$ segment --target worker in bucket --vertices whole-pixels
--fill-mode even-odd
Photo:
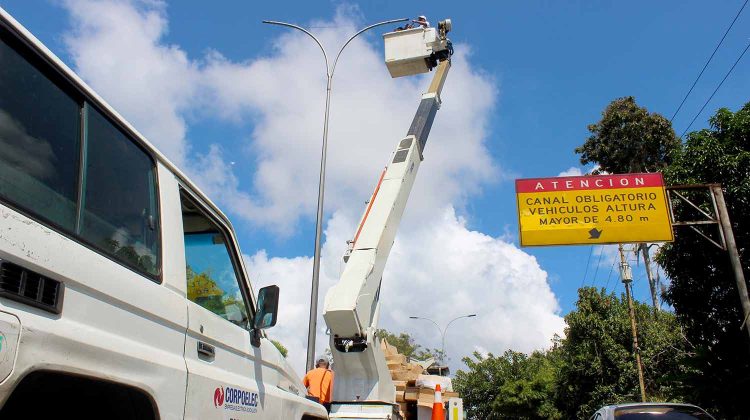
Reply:
[[[412,20],[412,22],[422,27],[423,28],[429,28],[431,24],[427,20],[426,16],[422,15],[419,15],[416,20]]]
[[[402,26],[400,26],[395,29],[395,31],[401,31],[411,29],[415,26],[410,23],[406,23]]]
[[[308,372],[303,379],[303,383],[307,388],[308,395],[307,398],[320,403],[330,412],[332,395],[333,383],[334,375],[333,371],[329,369],[329,361],[325,358],[319,358],[316,363],[316,368]]]

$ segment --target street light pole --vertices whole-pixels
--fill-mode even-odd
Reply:
[[[460,319],[465,318],[475,317],[477,314],[467,314],[469,315],[460,316],[455,318],[448,322],[445,328],[441,328],[436,322],[431,319],[422,317],[412,316],[408,317],[411,319],[419,319],[429,321],[433,323],[438,329],[441,333],[441,363],[444,363],[445,353],[445,339],[448,328],[453,322]]]
[[[284,22],[264,20],[263,23],[288,27],[298,30],[306,34],[314,40],[322,52],[325,60],[327,84],[326,89],[326,101],[319,178],[319,186],[316,219],[316,223],[313,270],[311,293],[310,315],[308,333],[307,355],[306,366],[308,371],[314,368],[315,347],[317,323],[317,312],[320,266],[321,240],[323,215],[325,179],[330,103],[333,77],[338,60],[346,46],[355,38],[362,33],[370,29],[383,25],[406,21],[406,18],[383,21],[366,27],[360,30],[348,39],[339,50],[332,67],[329,66],[328,57],[322,43],[309,31],[297,25]]]

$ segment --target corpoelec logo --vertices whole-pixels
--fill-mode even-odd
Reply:
[[[243,390],[227,386],[228,387],[219,387],[215,389],[213,398],[215,407],[230,411],[250,413],[257,413],[258,407],[258,401],[259,397],[258,393]]]

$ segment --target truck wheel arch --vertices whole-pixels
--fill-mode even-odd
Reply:
[[[57,371],[40,370],[28,373],[15,387],[0,411],[0,418],[59,418],[61,414],[72,414],[78,419],[100,418],[104,415],[112,420],[148,419],[158,420],[159,416],[157,407],[151,396],[143,390],[119,383]]]

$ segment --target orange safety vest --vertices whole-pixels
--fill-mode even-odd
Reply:
[[[333,373],[331,370],[320,368],[315,368],[306,374],[303,380],[303,384],[307,387],[309,394],[318,398],[321,403],[329,403],[332,397]]]

